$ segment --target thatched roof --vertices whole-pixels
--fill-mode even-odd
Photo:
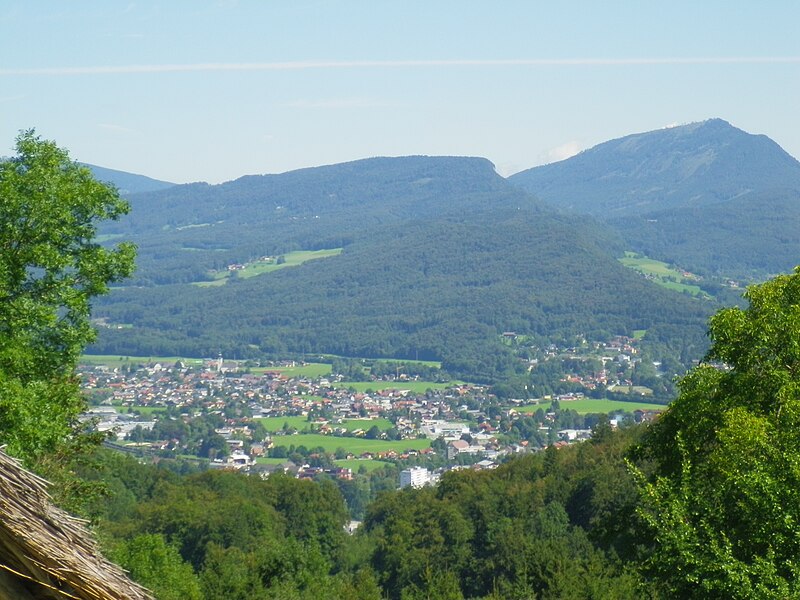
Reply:
[[[101,556],[91,535],[82,522],[53,505],[47,491],[47,482],[24,468],[0,449],[0,600],[34,598],[47,600],[54,599],[107,600],[111,599],[152,600],[148,592],[130,580],[122,570]]]

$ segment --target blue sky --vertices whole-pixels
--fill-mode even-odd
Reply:
[[[368,157],[416,154],[485,156],[505,175],[566,157],[610,138],[718,116],[749,132],[767,134],[795,157],[800,157],[800,4],[795,1],[559,1],[364,1],[180,0],[117,2],[113,0],[5,0],[0,9],[0,154],[10,154],[17,131],[29,128],[69,149],[77,160],[176,182],[230,180],[245,174],[271,173]]]

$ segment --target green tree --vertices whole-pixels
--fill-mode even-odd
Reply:
[[[79,415],[85,404],[80,394],[74,369],[81,350],[96,337],[90,319],[91,299],[107,292],[109,284],[132,274],[135,252],[133,245],[124,243],[110,249],[96,242],[97,225],[102,220],[115,219],[128,212],[128,204],[121,199],[115,189],[95,180],[89,170],[70,160],[66,151],[26,130],[16,139],[16,155],[0,163],[0,351],[0,443],[7,444],[9,452],[32,464],[53,453],[73,436]]]
[[[124,568],[129,571],[134,579],[149,588],[159,600],[200,600],[202,596],[200,584],[191,566],[183,561],[177,549],[167,544],[161,534],[143,534],[123,543],[112,553],[112,557]]]
[[[680,395],[650,431],[639,451],[655,462],[655,472],[648,480],[640,473],[643,502],[640,513],[648,527],[655,547],[646,564],[648,574],[659,582],[670,597],[699,598],[783,598],[800,596],[800,391],[800,267],[793,273],[747,289],[748,308],[725,308],[710,320],[712,345],[705,362],[691,371],[680,383]]]

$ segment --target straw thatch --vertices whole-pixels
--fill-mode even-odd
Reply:
[[[80,521],[53,505],[47,492],[47,482],[24,468],[0,449],[0,600],[51,599],[109,600],[113,599],[152,600],[148,592],[130,580],[122,570],[101,556],[91,535]]]

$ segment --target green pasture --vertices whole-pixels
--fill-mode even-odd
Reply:
[[[265,464],[272,465],[281,464],[286,462],[290,459],[286,458],[262,457],[257,457],[254,461],[258,464]]]
[[[367,431],[376,425],[381,431],[385,431],[394,427],[393,423],[387,419],[383,418],[377,419],[360,419],[346,420],[339,424],[330,424],[335,427],[342,427],[350,431],[354,431],[360,429]]]
[[[254,419],[261,423],[268,432],[272,433],[282,431],[284,424],[288,424],[288,428],[293,428],[299,431],[310,427],[311,423],[305,416],[283,416],[281,417],[269,417]]]
[[[618,259],[623,265],[651,278],[656,283],[664,287],[681,293],[687,292],[694,296],[700,296],[707,297],[706,293],[702,291],[700,287],[691,283],[691,279],[687,279],[683,276],[682,272],[671,267],[667,263],[649,258],[626,250],[624,258]]]
[[[273,443],[275,447],[284,446],[288,449],[292,445],[296,447],[303,446],[309,449],[320,447],[326,452],[333,453],[340,448],[352,454],[359,455],[365,452],[375,453],[393,450],[399,452],[411,449],[420,450],[430,447],[430,441],[426,439],[411,439],[395,441],[383,440],[373,440],[357,437],[340,437],[317,434],[295,434],[297,435],[277,436],[273,437]]]
[[[606,414],[620,411],[631,412],[639,409],[644,410],[664,410],[667,406],[659,404],[643,402],[632,402],[604,399],[585,399],[559,402],[561,409],[568,409],[577,411],[579,414],[600,413]],[[517,411],[527,413],[535,413],[540,407],[545,411],[549,410],[552,403],[548,401],[537,404],[526,405],[519,408]]]
[[[190,358],[185,358],[173,356],[154,356],[144,357],[113,355],[93,355],[85,354],[80,357],[79,364],[94,366],[103,365],[110,367],[118,367],[130,364],[151,364],[160,363],[165,366],[170,365],[174,365],[177,361],[181,361],[188,366],[202,366],[204,359]]]
[[[162,406],[132,406],[132,413],[138,413],[143,416],[150,417],[155,414],[167,412],[167,408]]]
[[[415,381],[379,381],[357,382],[348,382],[344,381],[334,384],[335,388],[354,389],[358,392],[389,390],[408,390],[414,393],[422,394],[429,390],[442,390],[462,383],[458,381],[443,382]]]
[[[283,417],[267,417],[257,419],[264,427],[267,431],[272,433],[282,431],[284,424],[288,424],[289,428],[295,428],[298,432],[311,427],[312,423],[302,416],[285,416]],[[359,429],[367,430],[376,425],[380,430],[385,431],[393,427],[391,421],[382,418],[380,419],[361,419],[345,420],[342,424],[330,423],[334,427],[343,427],[349,431],[353,431]]]
[[[233,277],[246,279],[285,268],[300,265],[307,261],[334,256],[342,253],[342,248],[296,251],[284,254],[284,262],[278,263],[276,259],[268,261],[254,261],[246,264],[245,268],[234,272],[224,271],[215,273],[213,281],[194,282],[193,285],[204,287],[223,285]]]
[[[292,367],[269,367],[271,366],[251,368],[250,371],[255,374],[262,374],[266,372],[278,372],[289,377],[304,377],[312,379],[328,375],[331,373],[331,365],[324,363],[308,363]]]

